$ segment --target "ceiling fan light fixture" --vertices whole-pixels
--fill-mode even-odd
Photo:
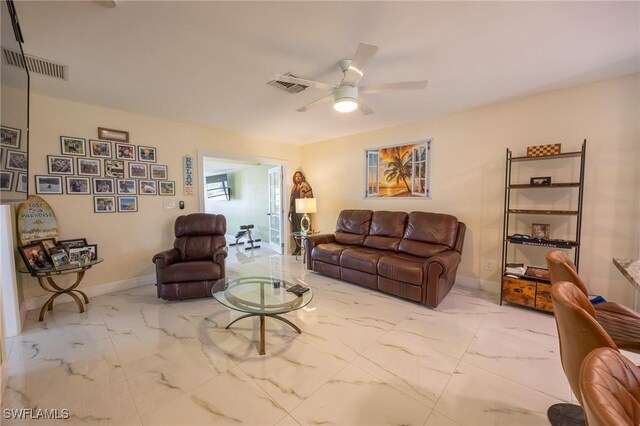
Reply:
[[[356,87],[345,85],[337,87],[334,91],[334,103],[333,108],[337,111],[343,113],[348,113],[353,111],[358,108],[358,91]]]

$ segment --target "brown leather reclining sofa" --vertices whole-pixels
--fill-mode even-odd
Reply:
[[[307,267],[319,273],[359,284],[433,307],[437,307],[453,286],[462,251],[466,226],[453,215],[414,211],[410,213],[400,212],[361,210],[343,210],[338,217],[335,233],[309,236],[305,242]]]

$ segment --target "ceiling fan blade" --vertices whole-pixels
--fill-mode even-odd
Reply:
[[[364,115],[368,115],[373,113],[374,112],[370,106],[361,99],[363,98],[359,98],[358,101],[358,105],[360,112]]]
[[[348,69],[345,73],[343,80],[341,84],[353,86],[357,86],[357,84],[360,80],[362,78],[364,69],[370,60],[371,60],[378,50],[378,46],[360,43],[356,51],[351,59],[351,63]]]
[[[300,112],[304,112],[308,110],[309,108],[317,106],[326,103],[334,98],[332,93],[325,96],[305,105],[301,107],[296,109],[296,111]]]
[[[327,84],[310,80],[294,77],[278,74],[272,74],[270,77],[272,80],[285,82],[289,83],[302,85],[315,88],[327,90],[333,90],[334,86]]]
[[[386,91],[401,90],[407,90],[422,89],[426,88],[428,82],[429,81],[425,80],[420,81],[413,81],[390,83],[365,86],[358,87],[359,93],[369,94],[382,92]]]

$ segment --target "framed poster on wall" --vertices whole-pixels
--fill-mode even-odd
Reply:
[[[422,141],[401,145],[388,146],[365,151],[365,198],[412,198],[431,199],[431,149],[432,139],[427,139]]]

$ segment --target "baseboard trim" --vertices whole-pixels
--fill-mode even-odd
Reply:
[[[139,277],[87,287],[79,287],[90,298],[138,287],[155,283],[156,279],[155,273],[151,275],[143,276]],[[26,311],[37,309],[41,309],[42,306],[52,294],[48,293],[43,295],[25,298],[24,303],[23,325],[26,315]],[[54,306],[60,303],[67,303],[72,302],[71,298],[67,296],[58,297],[54,302]]]
[[[500,294],[500,283],[498,282],[483,280],[477,278],[457,275],[456,280],[456,284],[461,286],[484,291]]]

